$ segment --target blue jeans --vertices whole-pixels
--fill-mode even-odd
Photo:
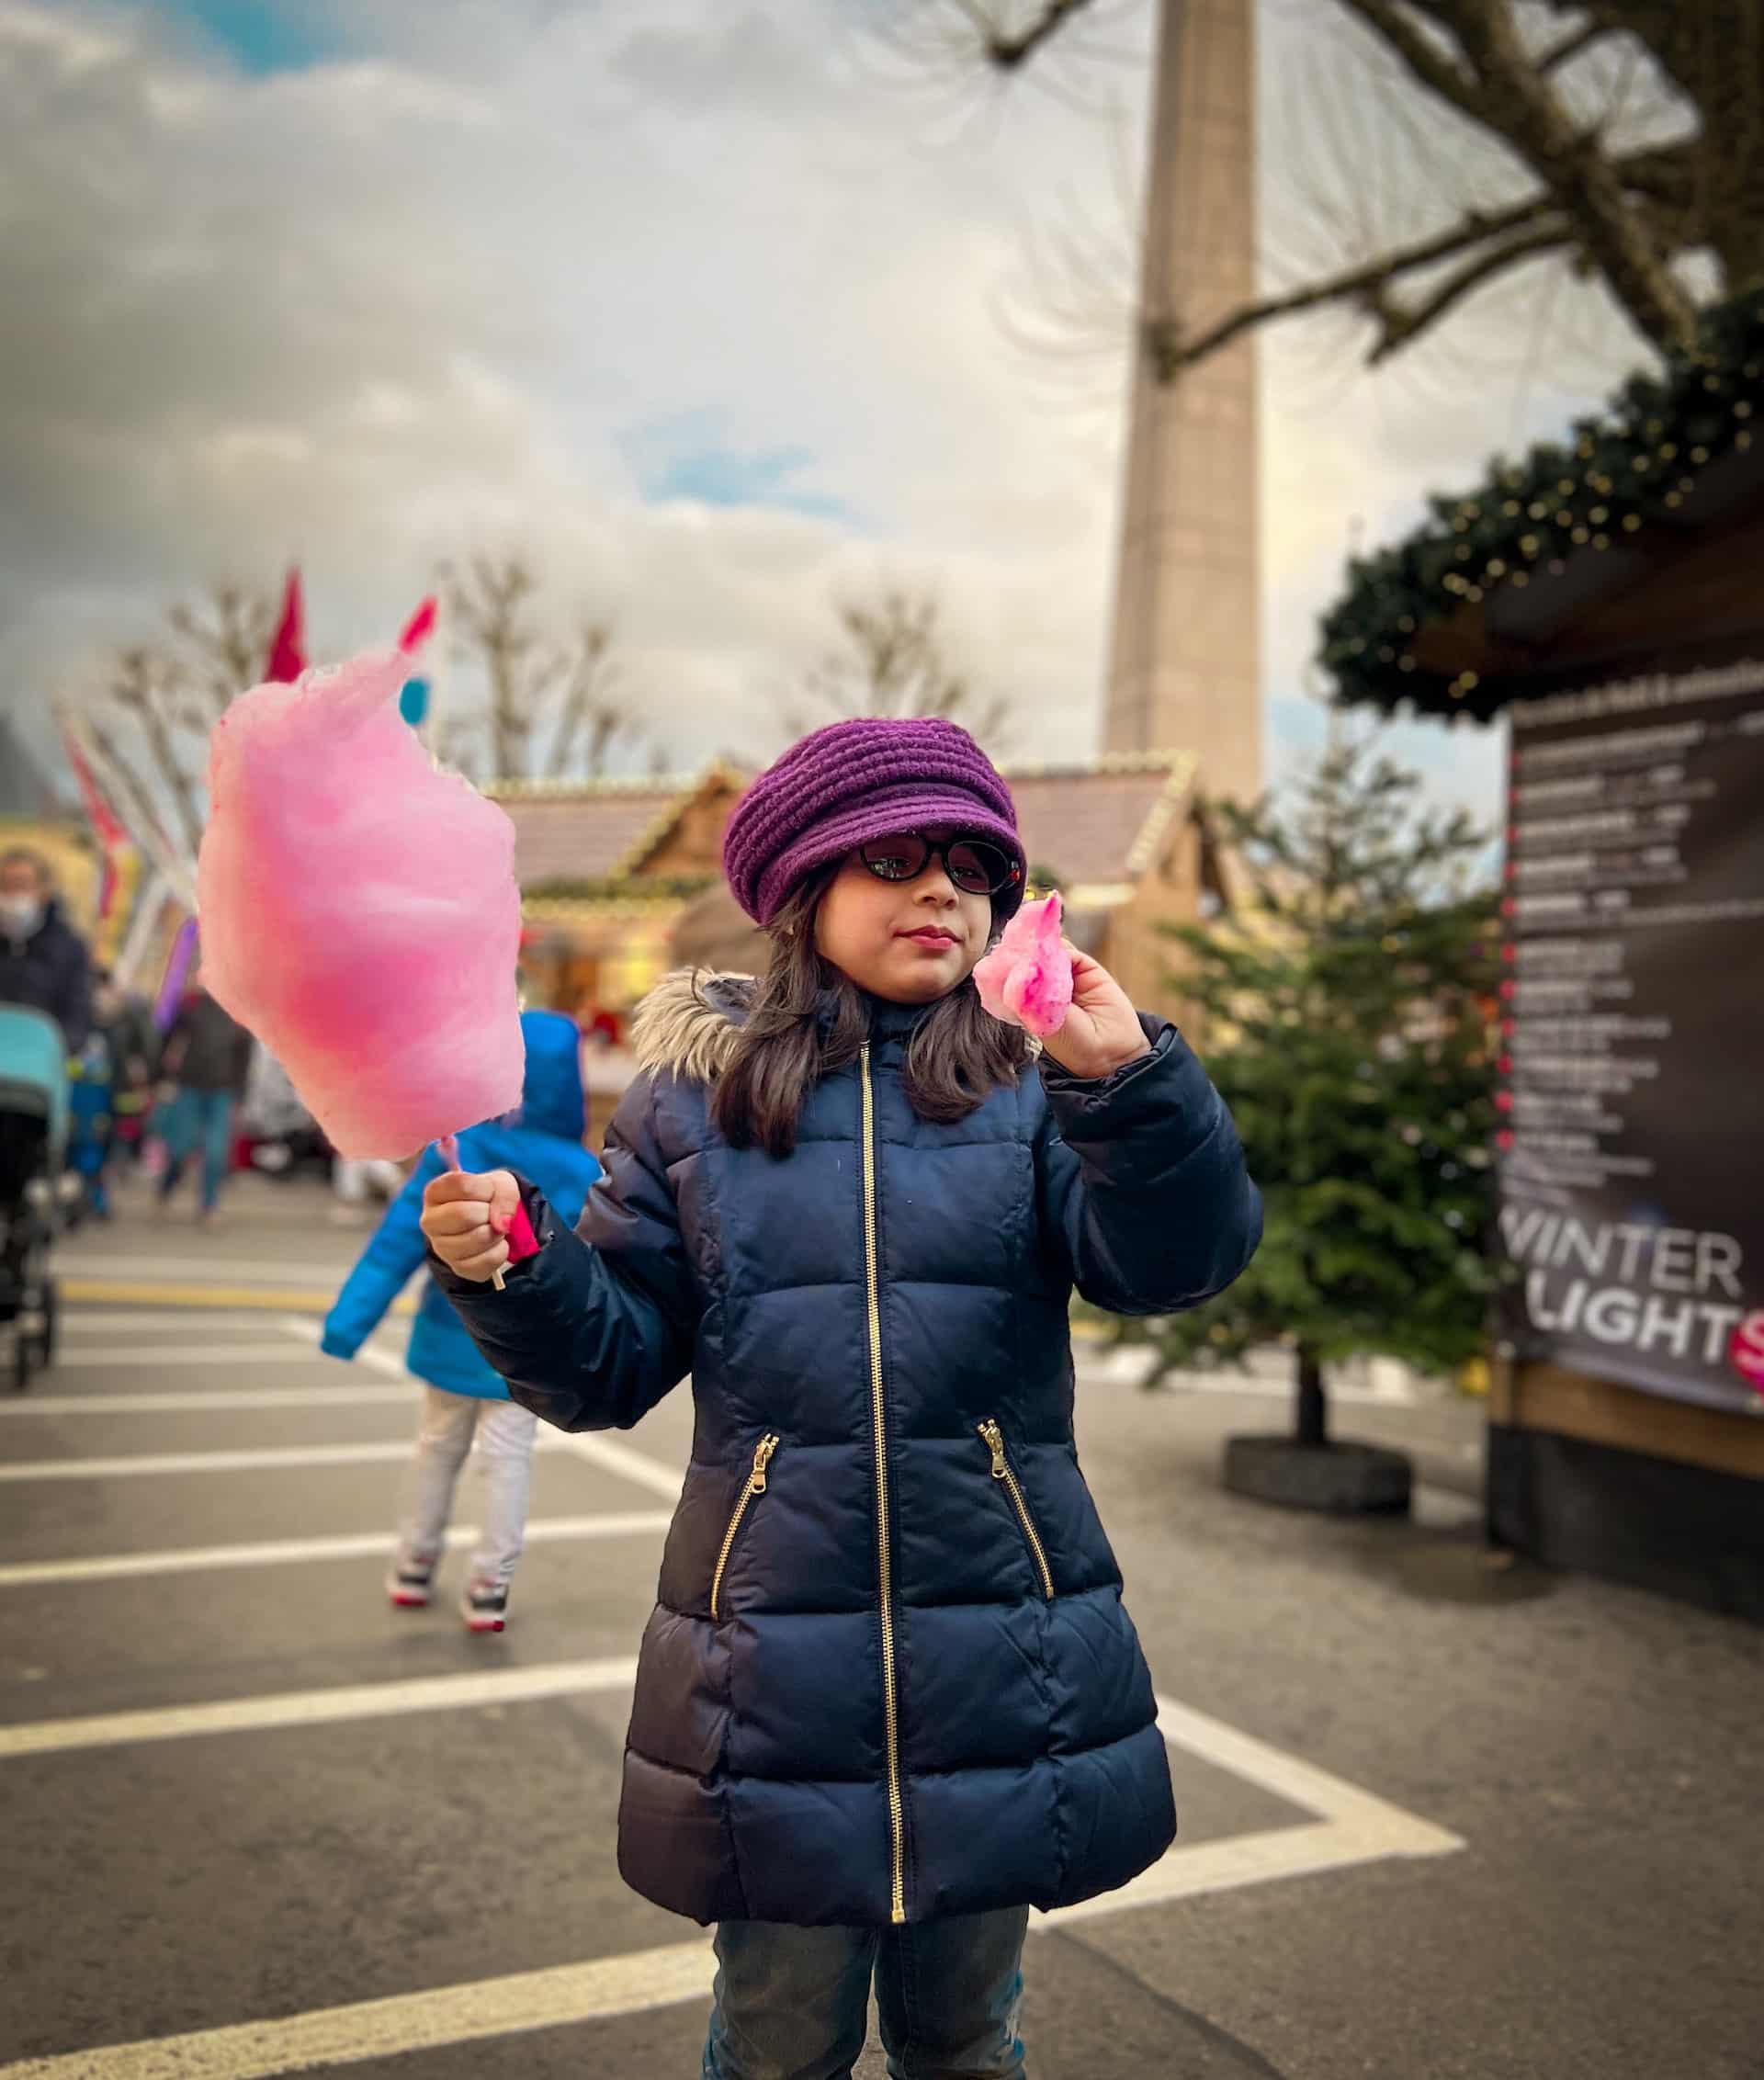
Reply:
[[[1022,1993],[1021,1954],[1029,1916],[1026,1907],[894,1927],[803,1927],[753,1922],[724,1921],[717,1930],[715,2001],[702,2070],[703,2080],[848,2080],[865,2040],[872,1978],[890,2080],[1024,2080],[1023,2049],[1017,2030]]]
[[[190,1154],[199,1146],[202,1157],[201,1204],[204,1210],[213,1211],[230,1165],[235,1097],[229,1091],[181,1088],[170,1106],[161,1130],[167,1146],[168,1164],[160,1186],[161,1200],[169,1198],[175,1189]]]

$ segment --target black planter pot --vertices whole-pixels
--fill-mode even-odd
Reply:
[[[1344,1442],[1306,1443],[1285,1434],[1234,1436],[1227,1440],[1224,1459],[1224,1483],[1228,1491],[1255,1500],[1333,1514],[1408,1514],[1413,1477],[1409,1460],[1402,1453],[1363,1443]]]

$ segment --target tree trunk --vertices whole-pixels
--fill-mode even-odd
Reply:
[[[1320,1447],[1328,1444],[1327,1406],[1320,1359],[1307,1348],[1301,1347],[1297,1354],[1295,1415],[1295,1440],[1301,1446]]]

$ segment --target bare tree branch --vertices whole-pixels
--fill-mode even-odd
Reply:
[[[553,777],[601,773],[615,742],[633,728],[629,717],[608,697],[616,669],[611,658],[612,629],[603,623],[585,619],[571,642],[560,648],[549,639],[537,613],[537,576],[523,558],[474,555],[464,571],[445,565],[441,572],[457,648],[483,672],[488,704],[478,723],[454,717],[446,735],[446,755],[464,770],[476,770],[468,740],[476,726],[486,734],[491,778],[524,778],[541,773]],[[550,730],[549,753],[541,761],[537,747],[546,729]]]
[[[260,679],[276,608],[273,595],[234,583],[220,583],[198,605],[177,603],[167,613],[171,641],[136,643],[114,654],[101,681],[66,701],[66,709],[130,836],[187,897],[205,820],[204,776],[209,730],[232,696]]]
[[[1497,133],[1576,220],[1580,243],[1638,331],[1661,349],[1690,346],[1696,333],[1695,308],[1674,277],[1647,224],[1626,206],[1620,175],[1594,137],[1577,128],[1521,40],[1509,0],[1437,0],[1428,14],[1449,28],[1458,50],[1447,52],[1394,0],[1341,0],[1395,51],[1416,78],[1469,118]]]
[[[274,595],[225,582],[214,586],[200,609],[180,602],[170,609],[166,619],[179,639],[178,654],[168,662],[198,703],[204,727],[210,725],[235,695],[259,682],[265,671],[277,613]]]
[[[1340,0],[1341,5],[1363,19],[1395,53],[1417,80],[1478,124],[1487,119],[1482,86],[1462,54],[1446,51],[1410,18],[1396,0]]]
[[[1147,328],[1148,345],[1161,377],[1167,380],[1223,347],[1238,335],[1271,320],[1344,300],[1359,300],[1388,321],[1399,316],[1387,303],[1384,292],[1401,277],[1436,266],[1489,240],[1526,228],[1549,231],[1551,243],[1560,243],[1568,235],[1565,220],[1547,196],[1535,196],[1501,211],[1473,211],[1444,232],[1300,288],[1243,305],[1193,338],[1184,338],[1178,320],[1154,320]],[[1387,321],[1380,342],[1390,328]]]
[[[965,12],[983,35],[987,60],[999,71],[1011,72],[1022,66],[1045,44],[1083,11],[1091,0],[1046,0],[1040,16],[1027,28],[1014,35],[1002,34],[970,0],[958,0]]]
[[[1560,251],[1572,243],[1572,232],[1564,220],[1557,219],[1516,232],[1491,244],[1448,277],[1417,304],[1404,307],[1381,299],[1378,305],[1380,334],[1367,359],[1375,366],[1409,343],[1475,290],[1527,258]]]
[[[106,690],[110,706],[128,718],[146,748],[153,774],[173,807],[179,829],[175,833],[193,859],[200,842],[204,817],[198,804],[195,779],[178,739],[175,684],[162,659],[145,646],[136,646],[119,655]]]
[[[569,772],[581,733],[587,729],[586,773],[591,775],[604,771],[606,755],[615,739],[628,725],[628,716],[607,697],[616,669],[607,661],[613,632],[604,624],[587,623],[581,629],[546,769],[548,776],[560,777]]]
[[[1608,25],[1596,21],[1590,21],[1563,37],[1536,58],[1537,70],[1547,76],[1571,63],[1589,48],[1611,32]]]
[[[937,716],[957,722],[995,751],[1008,729],[1009,703],[1001,696],[978,696],[965,675],[951,663],[944,650],[938,601],[931,594],[888,587],[872,598],[852,598],[835,605],[842,641],[804,675],[805,706],[786,711],[786,725],[797,735],[826,722],[866,716],[909,717]]]
[[[1544,7],[1515,0],[1335,0],[1337,19],[1363,32],[1392,64],[1364,72],[1367,51],[1356,37],[1362,86],[1375,79],[1385,107],[1372,143],[1340,131],[1347,98],[1316,88],[1308,105],[1338,172],[1333,195],[1307,194],[1303,215],[1272,231],[1322,233],[1340,264],[1313,248],[1285,288],[1227,311],[1143,311],[1142,339],[1167,379],[1268,320],[1336,305],[1375,319],[1368,356],[1374,364],[1438,330],[1477,291],[1552,252],[1602,285],[1641,336],[1662,353],[1691,342],[1711,257],[1717,294],[1764,279],[1764,0],[1592,0]],[[1107,0],[940,0],[955,28],[948,47],[996,73],[1041,72],[1050,44],[1082,49],[1080,28],[1097,20]],[[1065,285],[1051,321],[1057,336],[1103,329],[1071,308],[1105,303],[1119,342],[1124,298],[1087,294],[1082,270],[1055,251],[1053,270]],[[1445,229],[1416,236],[1415,200],[1438,198]],[[1392,294],[1408,277],[1461,260],[1447,280],[1419,283],[1418,300]],[[1537,185],[1525,200],[1508,202],[1515,170]],[[1164,0],[1169,32],[1179,18],[1178,0]],[[1702,276],[1684,269],[1693,255],[1704,263]]]

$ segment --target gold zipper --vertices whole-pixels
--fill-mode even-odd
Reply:
[[[1003,1485],[1014,1507],[1041,1579],[1045,1598],[1051,1601],[1056,1594],[1045,1550],[1015,1475],[1007,1460],[1001,1429],[995,1419],[989,1418],[977,1424],[978,1433],[991,1453],[991,1476]]]
[[[899,1756],[896,1668],[894,1648],[885,1412],[879,1302],[876,1177],[875,1113],[869,1043],[860,1048],[865,1159],[865,1238],[878,1549],[878,1566],[888,1784],[891,1828],[891,1920],[896,1924],[905,1923],[904,1810]]]
[[[777,1433],[768,1433],[761,1439],[754,1452],[751,1473],[740,1494],[727,1528],[712,1579],[709,1606],[712,1620],[718,1619],[720,1588],[728,1561],[738,1532],[751,1500],[766,1490],[766,1469],[780,1441]]]

